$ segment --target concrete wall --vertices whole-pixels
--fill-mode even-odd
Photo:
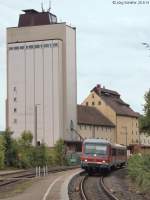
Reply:
[[[14,131],[14,137],[18,137],[25,130],[29,130],[33,133],[35,133],[35,106],[37,106],[37,141],[44,142],[48,145],[53,146],[56,141],[61,137],[62,129],[62,122],[63,114],[61,109],[63,105],[61,100],[63,87],[62,80],[62,41],[56,40],[48,40],[46,41],[20,43],[8,44],[8,77],[9,75],[8,84],[8,92],[9,122],[8,122],[10,130]],[[35,48],[37,44],[41,48]],[[44,45],[49,45],[49,47],[44,47]],[[19,49],[14,50],[14,47]]]
[[[115,128],[111,127],[99,126],[86,125],[82,124],[78,124],[78,132],[84,139],[89,138],[100,138],[105,139],[113,143],[115,143]]]
[[[15,137],[17,137],[25,130],[31,130],[34,136],[35,127],[34,118],[34,108],[36,104],[40,104],[37,106],[38,126],[38,140],[42,141],[44,140],[49,146],[53,146],[60,137],[66,140],[78,139],[75,133],[70,133],[70,121],[72,120],[74,124],[74,128],[76,128],[77,116],[76,108],[77,102],[76,67],[76,32],[74,28],[68,26],[64,23],[56,24],[28,27],[16,27],[7,29],[7,83],[8,81],[7,94],[8,106],[7,124],[15,133]],[[38,49],[38,48],[19,50],[9,50],[9,48],[18,46],[41,45],[47,44],[47,42],[52,43],[58,43],[58,46],[53,47],[48,49],[49,48]],[[15,95],[20,100],[14,103],[14,94],[13,87],[17,86],[18,91]],[[12,112],[15,106],[18,106],[17,113]],[[17,123],[13,123],[15,118],[18,119]]]
[[[68,26],[66,26],[66,53],[67,57],[66,62],[66,76],[65,74],[66,80],[65,78],[66,82],[66,102],[68,106],[66,108],[64,105],[64,107],[66,111],[67,120],[63,123],[66,124],[65,138],[68,140],[77,140],[78,138],[78,137],[75,133],[75,132],[70,131],[70,127],[71,119],[73,122],[74,128],[76,131],[77,127],[77,82],[76,55],[76,32],[74,29],[70,29],[70,27]]]

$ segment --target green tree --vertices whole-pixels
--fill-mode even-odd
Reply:
[[[66,160],[65,147],[64,141],[61,139],[57,141],[54,147],[55,156],[55,160],[56,164],[61,165],[65,165],[66,164]]]
[[[149,88],[148,92],[146,92],[144,96],[145,102],[144,107],[143,111],[144,109],[144,115],[140,117],[140,131],[146,132],[146,133],[150,134],[150,90]]]
[[[5,129],[7,130],[5,131],[3,137],[4,141],[4,145],[5,153],[4,151],[5,157],[5,164],[8,166],[14,166],[14,163],[16,163],[17,156],[17,152],[16,141],[13,139],[12,139],[11,135],[12,137],[12,133],[9,129]]]
[[[21,136],[21,142],[22,142],[24,146],[30,147],[32,144],[33,136],[31,132],[29,131],[24,131]]]
[[[33,161],[32,165],[35,166],[42,166],[40,167],[48,165],[48,161],[49,157],[48,152],[48,148],[43,144],[42,144],[39,146],[34,147],[33,156]]]
[[[18,148],[18,152],[17,156],[18,160],[17,167],[22,168],[27,168],[32,167],[33,157],[33,148],[32,143],[33,137],[31,132],[29,131],[24,131],[21,136],[22,137],[18,140],[17,144]]]
[[[5,156],[5,152],[4,141],[3,136],[0,136],[0,169],[3,169],[4,167]]]

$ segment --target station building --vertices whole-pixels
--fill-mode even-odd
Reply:
[[[61,138],[65,140],[65,142],[75,142],[79,140],[79,136],[75,132],[77,121],[77,88],[76,65],[76,28],[69,26],[65,23],[61,23],[57,22],[57,17],[52,13],[43,11],[39,12],[32,9],[22,11],[25,12],[20,15],[18,25],[17,27],[11,27],[7,28],[7,95],[6,106],[7,114],[6,125],[13,133],[13,137],[18,138],[24,130],[29,131],[33,134],[34,144],[39,143],[44,143],[50,147],[53,147],[57,140]],[[71,130],[70,126],[74,127]]]
[[[131,109],[131,107],[120,98],[120,94],[118,92],[111,90],[109,90],[103,87],[103,88],[99,85],[97,85],[97,86],[93,88],[87,98],[83,101],[82,105],[95,107],[96,108],[107,118],[115,125],[115,143],[121,144],[127,146],[131,144],[139,144],[139,140],[140,136],[139,131],[139,114]]]

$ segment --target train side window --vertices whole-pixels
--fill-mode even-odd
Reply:
[[[116,149],[112,149],[112,156],[115,156],[116,154]]]

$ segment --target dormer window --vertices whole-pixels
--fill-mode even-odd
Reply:
[[[98,105],[101,105],[101,101],[98,101]]]

